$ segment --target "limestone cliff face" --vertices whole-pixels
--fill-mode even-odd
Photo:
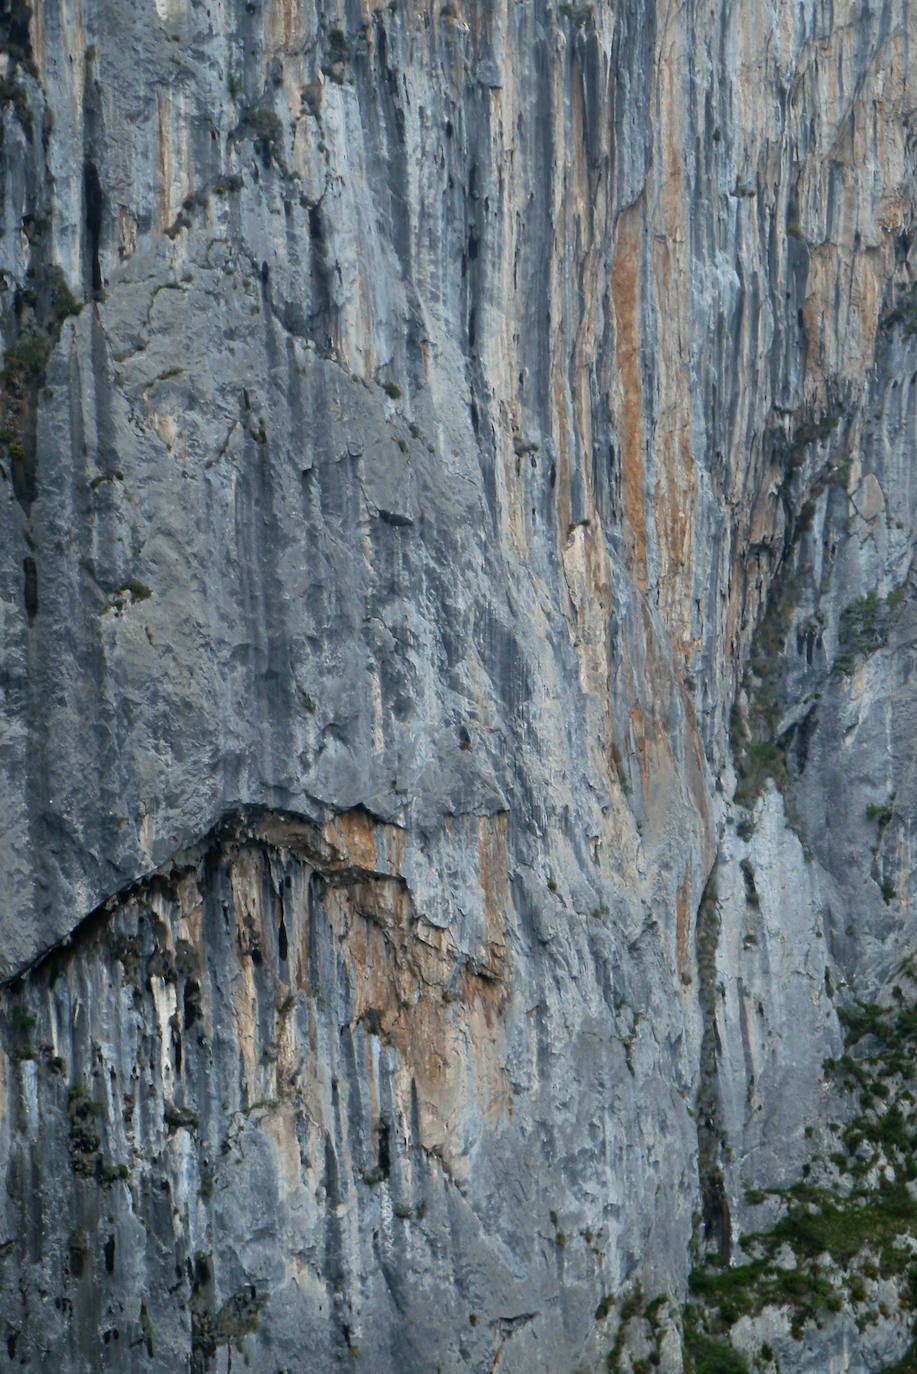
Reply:
[[[740,1313],[683,1308],[689,1270],[707,1253],[767,1267],[742,1232],[784,1225],[782,1190],[817,1171],[856,1106],[822,1064],[843,1054],[843,1005],[889,1001],[892,976],[913,951],[911,821],[916,814],[911,573],[917,535],[915,144],[917,18],[906,0],[711,4],[244,0],[4,2],[0,61],[2,794],[0,966],[3,976],[0,1318],[11,1364],[34,1369],[228,1369],[234,1355],[260,1370],[449,1370],[700,1369],[705,1343],[728,1341],[764,1369],[878,1371],[912,1339],[901,1269],[880,1261],[866,1321],[841,1256],[837,1306],[771,1289]],[[904,1153],[878,1140],[869,1187],[901,1182]],[[877,1209],[837,1162],[827,1187]],[[906,1066],[898,1055],[895,1108],[907,1120]]]

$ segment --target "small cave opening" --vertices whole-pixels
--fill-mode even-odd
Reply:
[[[200,989],[199,985],[194,979],[188,979],[185,984],[183,992],[183,1019],[185,1031],[189,1030],[201,1016]]]
[[[193,1291],[197,1291],[209,1285],[211,1277],[209,1261],[209,1256],[199,1252],[195,1257],[192,1283]]]
[[[391,1125],[384,1121],[380,1123],[378,1134],[378,1167],[381,1175],[386,1178],[390,1176],[391,1164],[390,1137],[391,1133]]]
[[[71,1234],[68,1247],[69,1268],[72,1276],[76,1278],[82,1277],[85,1267],[86,1253],[85,1234],[81,1228],[76,1228]]]
[[[308,211],[308,220],[310,239],[316,251],[324,251],[324,233],[319,205],[310,205]]]

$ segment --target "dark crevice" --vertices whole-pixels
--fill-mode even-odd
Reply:
[[[756,909],[760,904],[759,896],[756,885],[754,870],[751,860],[743,857],[740,864],[745,890],[746,903]]]
[[[38,612],[38,596],[37,567],[33,557],[29,556],[23,559],[24,581],[24,602],[27,616],[30,624],[33,622]]]
[[[716,887],[714,867],[701,900],[696,923],[696,951],[700,1005],[703,1019],[703,1027],[697,1110],[698,1160],[704,1242],[708,1248],[714,1250],[725,1265],[729,1263],[731,1252],[731,1219],[722,1166],[724,1133],[718,1073],[720,1041],[716,1020],[716,954],[720,931],[720,913]]]
[[[815,735],[818,723],[817,708],[814,704],[800,722],[796,725],[792,740],[797,775],[802,775],[806,768],[808,761],[811,743]]]
[[[23,0],[0,0],[0,42],[10,55],[22,61],[31,60],[32,54],[30,32],[31,6]]]
[[[174,1015],[170,1021],[171,1036],[174,1062],[176,1075],[180,1076],[182,1071],[182,1066],[183,1050],[181,1032],[179,1027],[177,1015]]]
[[[328,261],[328,252],[325,228],[321,208],[317,204],[310,206],[308,214],[313,290],[311,317],[328,337],[323,342],[323,347],[330,343],[331,336],[333,288],[332,271]]]
[[[94,163],[88,158],[84,165],[84,192],[85,222],[87,234],[87,256],[89,267],[89,275],[88,290],[93,293],[101,291],[103,285],[99,254],[103,213],[103,196],[98,171]]]
[[[378,1133],[378,1169],[383,1178],[389,1177],[391,1166],[390,1143],[391,1128],[389,1123],[381,1121]]]
[[[186,1031],[192,1027],[197,1020],[201,1019],[201,997],[199,984],[194,979],[188,979],[185,984],[183,992],[183,1023]]]

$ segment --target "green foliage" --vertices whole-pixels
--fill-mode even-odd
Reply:
[[[883,329],[888,330],[900,326],[906,340],[917,334],[917,283],[913,283],[899,293],[895,307],[886,313],[882,319],[881,324]]]
[[[880,1271],[885,1275],[903,1272],[909,1259],[909,1253],[894,1243],[908,1233],[917,1215],[917,1207],[903,1185],[888,1185],[876,1192],[872,1201],[856,1198],[851,1201],[831,1200],[825,1194],[821,1207],[814,1211],[804,1207],[792,1208],[787,1216],[781,1219],[770,1233],[776,1243],[788,1242],[797,1255],[811,1260],[826,1252],[841,1266],[847,1266],[867,1249],[878,1251]]]
[[[745,716],[736,704],[733,708],[730,720],[731,737],[738,775],[735,799],[740,806],[751,807],[764,788],[767,779],[772,778],[784,796],[788,819],[798,830],[800,822],[792,803],[792,785],[787,767],[783,741],[777,737],[783,711],[779,686],[780,661],[783,655],[793,607],[798,597],[797,578],[781,577],[775,581],[766,611],[754,636],[743,685],[748,706]]]
[[[844,1055],[824,1066],[840,1087],[858,1099],[859,1109],[845,1125],[831,1123],[847,1152],[836,1149],[815,1173],[815,1160],[803,1170],[804,1178],[789,1189],[747,1190],[746,1202],[757,1206],[768,1197],[782,1206],[782,1216],[767,1230],[742,1237],[746,1261],[728,1268],[709,1262],[695,1269],[689,1279],[692,1301],[684,1310],[685,1369],[689,1372],[742,1369],[729,1342],[730,1331],[742,1317],[756,1317],[766,1306],[787,1309],[793,1337],[802,1341],[808,1323],[823,1325],[826,1317],[841,1310],[845,1299],[858,1306],[858,1324],[874,1319],[866,1278],[896,1280],[901,1311],[917,1308],[917,1266],[913,1259],[917,1234],[917,1202],[907,1186],[917,1175],[917,1116],[912,1085],[917,1066],[917,1006],[906,997],[904,978],[915,980],[915,960],[902,965],[891,1006],[859,1001],[838,1011],[847,1036]],[[895,1367],[895,1374],[917,1374],[917,1365],[904,1361]],[[757,1363],[773,1356],[762,1347]]]
[[[19,108],[24,108],[27,101],[27,94],[24,88],[6,76],[0,79],[0,104],[4,105],[12,103]]]
[[[702,1329],[695,1309],[689,1306],[685,1311],[683,1352],[686,1374],[750,1374],[747,1358],[722,1337],[709,1334]]]
[[[620,1370],[620,1363],[626,1336],[626,1329],[629,1322],[640,1313],[643,1303],[643,1288],[638,1282],[630,1292],[620,1300],[619,1321],[614,1345],[605,1357],[605,1367],[610,1372]],[[603,1310],[605,1315],[616,1300],[609,1295],[599,1306],[595,1317],[600,1321],[599,1312]]]
[[[813,418],[800,424],[793,433],[790,445],[790,467],[799,467],[804,460],[806,450],[811,444],[821,442],[830,437],[837,427],[843,417],[843,410],[836,406],[829,406],[818,419]],[[800,521],[796,532],[809,527],[815,509],[809,501],[800,511]],[[788,227],[788,232],[793,233],[792,228]]]
[[[68,1110],[73,1114],[80,1115],[84,1114],[101,1115],[104,1109],[104,1105],[101,1101],[91,1099],[88,1090],[81,1085],[75,1084],[70,1086],[68,1093]]]
[[[169,1134],[183,1128],[195,1134],[199,1129],[199,1119],[196,1113],[167,1103],[164,1110],[164,1118]]]
[[[115,1180],[124,1181],[129,1178],[129,1169],[127,1165],[123,1163],[115,1165],[106,1160],[101,1160],[99,1165],[98,1176],[103,1183],[108,1184],[114,1182]]]
[[[132,602],[140,602],[148,599],[152,596],[152,592],[149,586],[142,582],[135,579],[128,579],[118,588],[118,595],[125,594],[130,596]]]
[[[328,34],[328,59],[330,63],[347,61],[351,54],[351,45],[340,28],[335,28]]]
[[[343,85],[345,77],[345,66],[352,54],[352,46],[340,28],[335,28],[330,31],[327,40],[327,51],[325,59],[322,65],[322,71],[326,78],[338,85]]]
[[[0,78],[0,106],[11,105],[14,109],[17,120],[27,137],[31,137],[33,125],[32,116],[28,106],[27,89],[9,76]]]
[[[755,1315],[768,1305],[789,1306],[798,1319],[807,1319],[824,1310],[837,1311],[841,1304],[839,1296],[818,1274],[805,1269],[785,1269],[764,1258],[726,1269],[701,1268],[693,1270],[689,1280],[691,1291],[704,1299],[707,1306],[716,1309],[719,1321],[730,1327],[744,1315]],[[768,1249],[771,1253],[789,1236],[776,1228],[770,1233]]]
[[[90,481],[90,490],[94,492],[100,487],[105,484],[124,480],[123,473],[119,470],[112,470],[99,475]]]
[[[51,285],[51,307],[54,317],[58,324],[62,324],[67,317],[77,315],[81,312],[84,303],[71,293],[61,269],[57,269]]]
[[[283,134],[283,126],[280,119],[273,110],[257,107],[248,107],[243,111],[239,126],[236,131],[236,137],[253,141],[266,166],[278,152]]]
[[[62,269],[54,265],[44,272],[41,289],[28,288],[17,294],[16,315],[18,331],[7,343],[0,372],[0,417],[3,423],[0,438],[5,445],[12,469],[13,490],[21,505],[28,510],[37,496],[35,418],[50,356],[60,334],[62,323],[69,315],[78,313],[83,304],[70,292]],[[22,224],[31,239],[37,239],[47,228],[47,221],[31,218]]]
[[[43,381],[46,366],[51,350],[51,340],[42,331],[25,332],[12,344],[8,347],[4,355],[4,364],[0,378],[5,382],[20,380],[30,380]]]
[[[639,1313],[643,1304],[643,1291],[639,1282],[622,1301],[620,1311],[622,1325],[626,1323]]]
[[[644,1319],[649,1322],[651,1326],[655,1327],[658,1321],[658,1315],[662,1307],[666,1303],[667,1299],[665,1294],[659,1294],[647,1304],[644,1310],[643,1315]]]
[[[725,1341],[719,1339],[698,1334],[686,1343],[686,1353],[689,1361],[688,1368],[695,1374],[748,1374],[749,1367],[746,1358]]]
[[[850,674],[859,658],[874,652],[885,644],[894,614],[903,603],[906,593],[903,587],[894,590],[883,599],[875,588],[849,604],[841,613],[838,635],[838,653],[834,663],[834,669],[845,676]]]
[[[840,1009],[838,1013],[840,1020],[846,1031],[845,1043],[847,1047],[855,1046],[864,1036],[871,1035],[876,1036],[883,1043],[890,1043],[896,1036],[896,1029],[889,1018],[889,1012],[875,1003],[856,1002]]]
[[[901,1360],[881,1371],[881,1374],[917,1374],[917,1342],[915,1342]],[[915,324],[915,332],[917,332],[917,324]]]
[[[780,777],[785,770],[784,754],[782,748],[772,739],[753,740],[749,745],[743,761],[742,780],[743,792],[751,791],[756,795],[760,793],[767,777]]]

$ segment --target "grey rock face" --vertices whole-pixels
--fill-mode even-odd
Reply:
[[[271,813],[243,816],[88,922],[7,996],[5,1057],[10,1114],[2,1143],[8,1170],[3,1235],[21,1237],[4,1250],[7,1328],[25,1365],[95,1368],[161,1368],[184,1360],[206,1370],[224,1347],[242,1347],[259,1368],[366,1368],[490,1367],[501,1350],[512,1367],[562,1365],[591,1331],[598,1294],[619,1286],[622,1264],[634,1265],[641,1231],[630,1212],[647,1154],[662,1178],[663,1160],[649,1129],[630,1140],[590,1116],[591,1103],[612,1092],[630,1121],[640,1122],[647,1085],[672,1098],[656,1067],[657,1046],[626,1007],[613,1010],[600,989],[582,986],[574,1017],[564,1005],[563,984],[545,991],[532,982],[506,930],[505,817],[471,819],[464,827],[471,861],[479,853],[481,925],[476,933],[437,928],[417,912],[399,870],[400,833],[354,811],[337,818],[324,837],[304,821]],[[671,1197],[691,1192],[691,1139],[683,1127]],[[675,1258],[683,1246],[675,1210],[659,1249]],[[67,1294],[53,1317],[39,1318],[41,1290]],[[604,965],[608,935],[596,920],[592,963]]]
[[[682,1300],[694,1246],[737,1256],[749,1189],[791,1184],[844,1105],[821,1068],[843,1045],[837,1002],[873,997],[912,948],[910,574],[914,552],[913,19],[909,5],[742,4],[677,10],[646,4],[129,4],[92,0],[77,8],[14,2],[1,13],[2,417],[0,970],[6,978],[4,1306],[9,1358],[39,1369],[150,1367],[220,1368],[240,1345],[258,1369],[597,1369],[631,1329],[608,1299],[642,1290]],[[632,1338],[678,1369],[679,1322],[638,1332]],[[849,1358],[849,1322],[798,1358]],[[896,1357],[908,1334],[894,1326],[862,1367]]]

